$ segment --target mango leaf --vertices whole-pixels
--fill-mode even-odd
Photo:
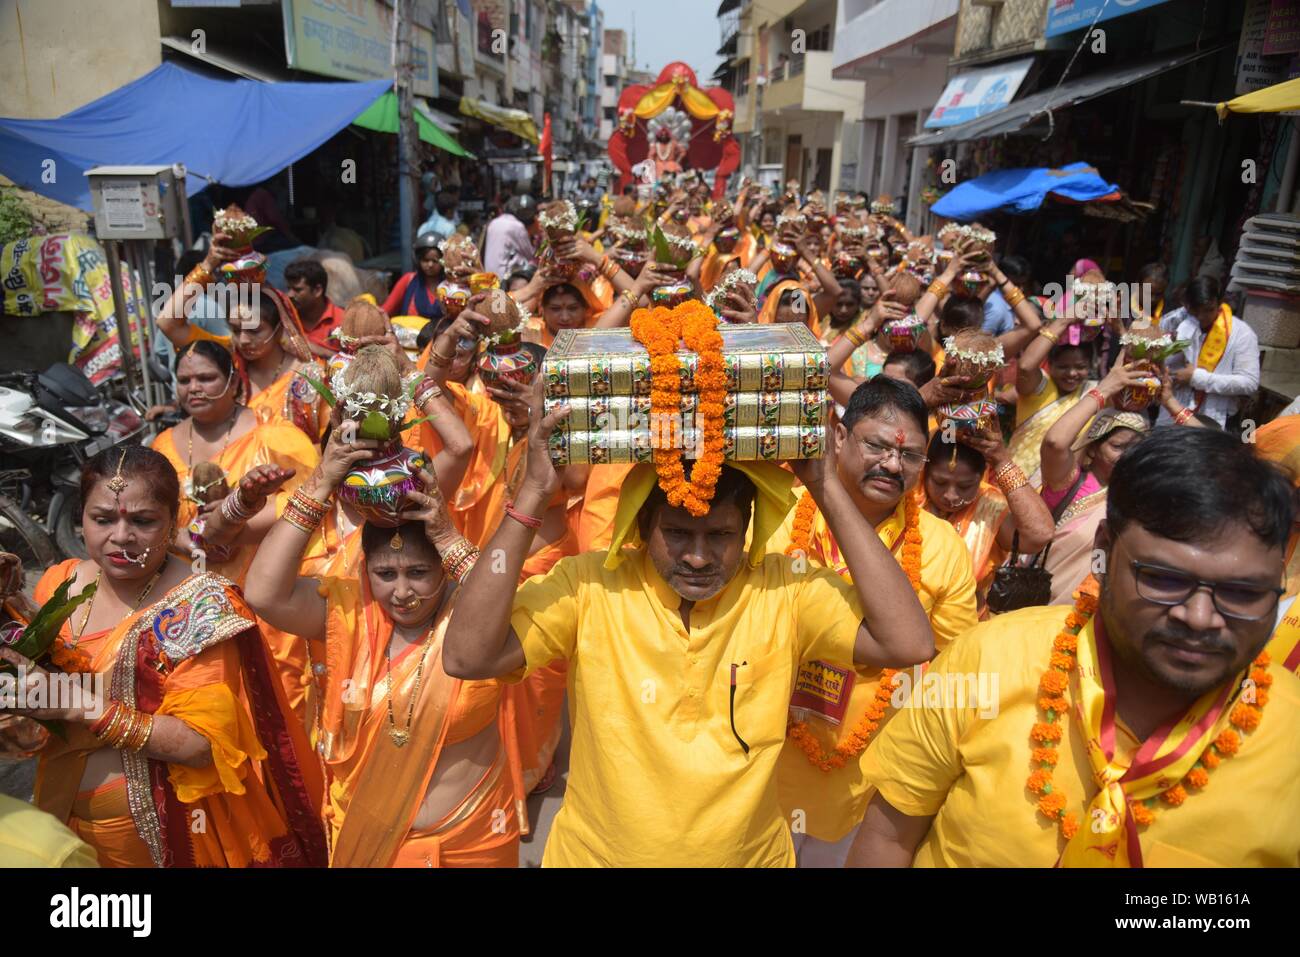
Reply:
[[[414,427],[423,423],[432,421],[432,416],[423,416],[415,419],[402,425],[397,431],[399,432],[404,432]]]
[[[19,638],[14,647],[17,652],[34,661],[39,660],[48,650],[63,625],[79,605],[93,597],[98,585],[93,582],[74,597],[67,598],[73,580],[69,579],[60,584]]]
[[[302,376],[322,397],[332,407],[337,406],[337,400],[330,388],[310,375],[302,374]]]
[[[673,264],[677,262],[674,253],[665,236],[660,226],[656,224],[651,238],[655,253],[656,261],[667,264]]]
[[[1187,346],[1191,344],[1192,340],[1179,340],[1157,351],[1155,354],[1147,357],[1161,363],[1173,355],[1183,351]]]
[[[358,434],[360,438],[387,442],[391,436],[391,430],[388,418],[381,413],[372,411],[366,414],[359,427]]]

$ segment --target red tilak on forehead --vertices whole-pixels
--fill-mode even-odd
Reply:
[[[895,433],[895,442],[900,447],[904,444],[906,437],[904,430],[898,429]]]

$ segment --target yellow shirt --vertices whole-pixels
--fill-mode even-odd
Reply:
[[[781,805],[789,823],[821,841],[839,841],[861,821],[872,792],[861,767],[865,754],[842,768],[824,771],[814,765],[794,741],[787,741],[778,764],[778,783]],[[921,509],[918,518],[922,540],[921,589],[918,597],[929,618],[938,650],[978,624],[976,590],[969,550],[950,523]],[[838,726],[819,713],[803,711],[791,714],[792,719],[804,719],[823,752],[831,752],[842,737],[859,724],[874,698],[879,684],[879,669],[857,670],[842,721]],[[847,571],[819,511],[814,521],[811,556],[848,578]],[[901,499],[895,512],[875,528],[882,542],[900,558],[905,505]],[[773,536],[769,549],[780,555],[789,543],[793,527],[793,510],[780,532]]]
[[[946,675],[981,676],[990,687],[996,678],[996,715],[953,701],[902,709],[867,750],[865,774],[890,804],[908,816],[934,816],[932,827],[918,848],[913,866],[990,867],[1052,867],[1064,846],[1058,829],[1036,812],[1036,796],[1025,787],[1032,763],[1030,729],[1039,718],[1037,686],[1048,665],[1053,640],[1062,628],[1068,609],[1048,606],[1026,609],[986,621],[949,647],[931,665],[925,681],[957,686]],[[1221,762],[1202,792],[1191,791],[1183,806],[1158,808],[1154,823],[1139,830],[1144,866],[1295,867],[1300,861],[1300,818],[1286,810],[1300,806],[1300,680],[1275,664],[1268,669],[1275,679],[1260,726],[1244,738],[1239,754]],[[1067,798],[1066,810],[1082,819],[1096,788],[1076,718],[1069,718],[1053,778]],[[1117,719],[1116,759],[1131,758],[1141,742]]]
[[[523,647],[529,672],[557,658],[569,659],[569,703],[573,739],[566,799],[554,822],[543,858],[543,866],[793,866],[793,844],[776,798],[776,764],[785,736],[787,707],[798,663],[815,658],[850,664],[862,611],[852,587],[825,568],[796,575],[785,556],[770,555],[756,568],[746,563],[716,597],[693,605],[689,633],[678,614],[680,600],[641,550],[627,550],[615,570],[604,569],[605,551],[561,559],[548,574],[530,579],[517,591],[511,623]],[[731,681],[734,663],[736,689],[732,708]]]
[[[94,850],[54,817],[26,802],[0,793],[0,867],[28,867],[93,868],[99,866]]]

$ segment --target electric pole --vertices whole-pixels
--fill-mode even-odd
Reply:
[[[398,105],[398,165],[400,236],[403,272],[414,270],[413,249],[417,190],[420,170],[418,133],[413,114],[413,78],[414,70],[412,38],[414,33],[414,0],[396,0],[395,6],[393,56],[394,76]]]

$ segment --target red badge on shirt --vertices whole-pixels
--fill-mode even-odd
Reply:
[[[851,670],[840,668],[823,661],[813,661],[802,665],[799,670],[790,704],[791,709],[821,718],[838,726],[843,720],[855,679],[855,673]]]

